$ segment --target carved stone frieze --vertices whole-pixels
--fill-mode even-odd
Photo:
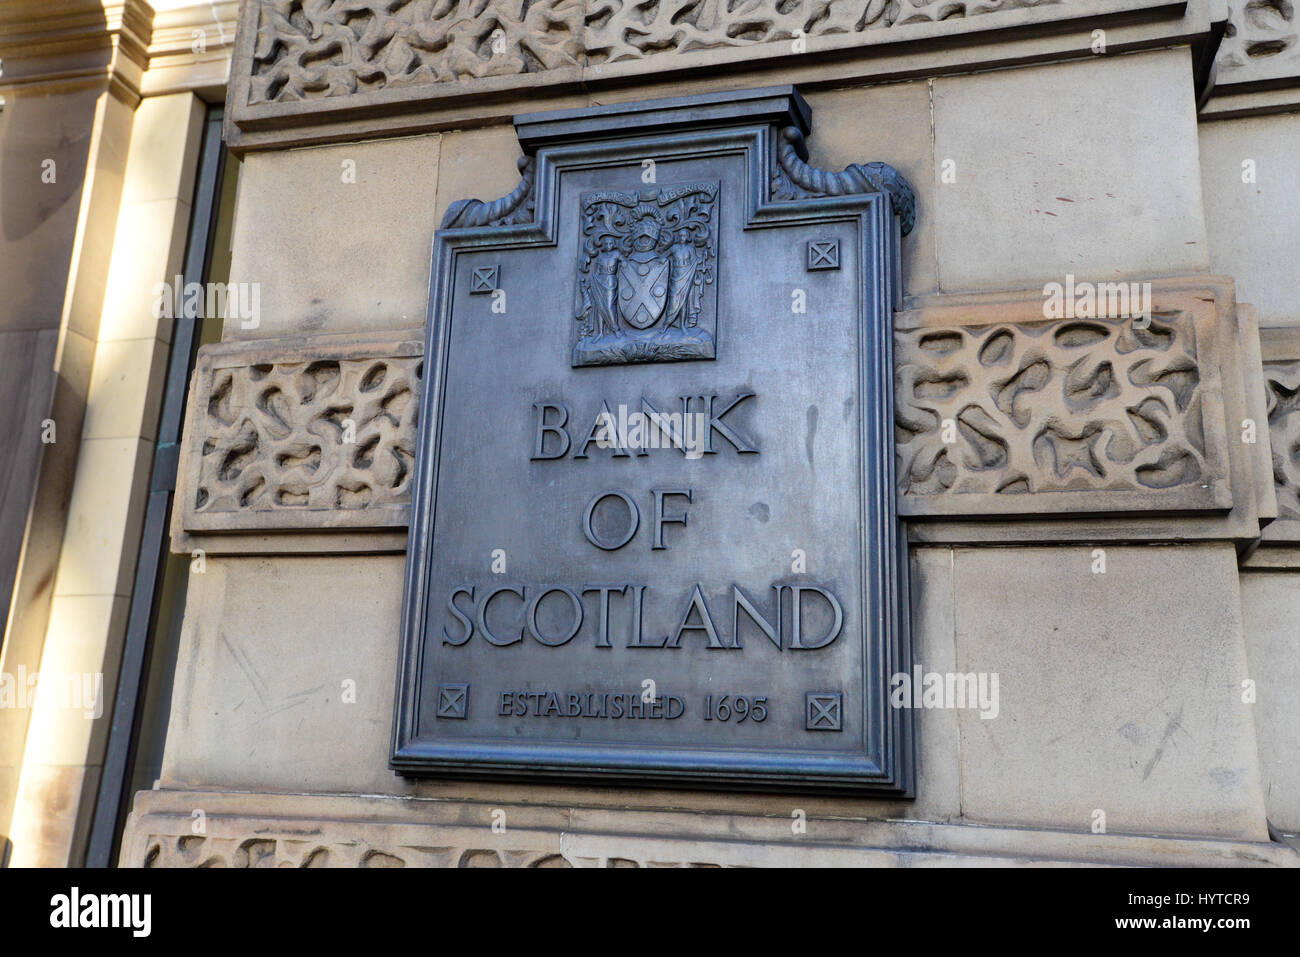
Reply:
[[[1287,361],[1265,361],[1264,369],[1274,480],[1278,501],[1279,519],[1300,520],[1300,359]]]
[[[1290,330],[1265,330],[1264,369],[1250,354],[1260,340],[1247,308],[1232,305],[1230,282],[1207,280],[1208,293],[1182,280],[1157,280],[1149,328],[1118,318],[1044,319],[1041,295],[1017,293],[935,298],[895,318],[895,407],[900,513],[914,519],[958,519],[998,516],[1036,519],[1043,527],[1003,523],[984,531],[958,530],[961,541],[997,532],[1010,540],[1055,540],[1077,524],[1079,534],[1107,537],[1081,518],[1091,515],[1132,536],[1134,513],[1166,514],[1168,526],[1143,525],[1143,537],[1229,537],[1249,541],[1277,510],[1267,538],[1291,538],[1285,529],[1300,529],[1300,338]],[[195,378],[181,464],[175,534],[238,541],[258,535],[304,539],[302,550],[355,550],[348,534],[402,529],[407,523],[423,342],[414,332],[359,340],[264,340],[204,347]],[[1268,420],[1259,443],[1235,442],[1243,419]],[[676,300],[664,289],[661,326],[672,298],[687,315],[694,284],[683,280]],[[915,525],[918,540],[949,540],[949,532]],[[598,324],[600,311],[589,288],[588,324]],[[671,246],[651,259],[666,262],[671,286]],[[343,442],[350,419],[356,442]]]
[[[1229,17],[1216,59],[1218,84],[1237,84],[1286,77],[1300,77],[1300,23],[1297,19],[1294,0],[1229,0]]]
[[[420,338],[405,335],[366,342],[279,340],[209,345],[200,352],[194,385],[180,491],[183,528],[187,532],[292,530],[317,527],[380,528],[399,526],[407,521],[423,349]]]
[[[316,0],[256,0],[258,15],[248,100],[249,104],[342,96],[360,92],[482,77],[532,73],[580,63],[584,0]]]
[[[257,0],[256,38],[252,56],[249,105],[344,96],[360,92],[487,77],[520,75],[578,66],[853,34],[905,24],[933,22],[1061,2],[1057,0],[799,0],[787,4],[764,0],[655,0],[650,4],[621,0],[324,0]]]
[[[1095,38],[1079,26],[1085,19],[1131,49],[1154,49],[1185,42],[1203,46],[1213,12],[1155,0],[815,0],[281,0],[248,0],[241,8],[227,104],[226,140],[237,148],[261,148],[461,125],[465,120],[497,122],[547,99],[658,74],[686,81],[729,73],[744,87],[756,68],[787,66],[801,73],[823,64],[836,81],[879,82],[977,69],[1088,55]],[[1272,80],[1298,73],[1291,0],[1233,0],[1233,16],[1218,59],[1220,85]],[[894,46],[900,55],[879,55]]]
[[[1272,327],[1260,330],[1262,370],[1262,402],[1266,408],[1268,441],[1271,452],[1271,477],[1277,504],[1277,520],[1265,529],[1264,540],[1266,544],[1284,544],[1288,546],[1284,552],[1272,548],[1270,561],[1279,567],[1300,567],[1300,554],[1294,546],[1300,542],[1300,327]]]
[[[599,63],[637,59],[666,52],[679,53],[841,35],[852,35],[899,25],[965,18],[991,12],[1056,3],[1062,0],[954,0],[796,0],[787,4],[763,0],[662,0],[647,5],[629,0],[589,0],[584,41],[588,62]]]
[[[786,70],[841,82],[878,82],[986,68],[1001,62],[1009,64],[1076,58],[1091,51],[1092,32],[1078,27],[1083,17],[1132,49],[1162,48],[1172,42],[1202,44],[1209,15],[1154,0],[913,0],[425,0],[248,0],[241,10],[227,106],[226,136],[232,147],[253,149],[403,132],[499,121],[519,112],[642,77],[660,76],[683,83],[730,74],[738,88],[753,84],[755,70]],[[1251,62],[1269,59],[1258,42],[1248,47]],[[1248,17],[1263,18],[1267,11],[1252,7]],[[769,76],[763,82],[787,82],[787,77]]]
[[[301,840],[284,834],[273,837],[220,838],[191,835],[148,835],[145,856],[140,865],[146,868],[308,868],[345,867],[368,868],[425,867],[491,868],[514,867],[573,867],[562,855],[543,850],[520,850],[451,846],[372,845],[364,841],[334,840]]]
[[[1140,532],[1147,541],[1168,537],[1233,537],[1246,542],[1259,536],[1259,519],[1272,517],[1272,490],[1266,485],[1268,445],[1237,440],[1243,422],[1257,413],[1251,398],[1260,372],[1245,361],[1258,337],[1252,319],[1237,315],[1230,282],[1210,278],[1201,290],[1176,279],[1151,282],[1150,321],[1103,313],[1068,318],[1044,312],[1045,297],[1027,293],[935,298],[896,319],[895,411],[900,513],[913,518],[1021,517],[1028,523],[984,528],[968,523],[949,534],[921,532],[921,540],[1056,539],[1070,534],[1054,515],[1067,515],[1093,537],[1135,534],[1131,514],[1153,513]]]
[[[818,38],[846,38],[892,27],[957,20],[1014,10],[1068,5],[1068,0],[794,0],[788,3],[757,0],[656,0],[649,4],[622,0],[321,0],[254,0],[247,105],[330,98],[413,86],[522,75],[708,51],[786,44],[796,53]],[[1235,82],[1296,74],[1300,60],[1294,4],[1288,0],[1231,0],[1229,21],[1217,57],[1222,79]]]
[[[1194,324],[1186,314],[1174,313],[1154,318],[1146,329],[1127,319],[1078,319],[984,326],[913,330],[898,335],[896,416],[901,460],[900,483],[904,495],[925,496],[979,493],[1009,496],[1074,490],[1160,492],[1179,489],[1201,491],[1223,475],[1225,465],[1218,447],[1207,441],[1204,414],[1203,370],[1198,360]]]
[[[846,820],[842,813],[808,812],[809,830],[822,836],[815,842],[791,833],[788,821],[778,813],[728,808],[725,814],[706,810],[586,806],[578,808],[546,800],[518,803],[499,797],[454,797],[431,800],[377,796],[169,790],[138,791],[123,834],[119,867],[593,867],[884,866],[1067,862],[1197,866],[1297,866],[1296,853],[1280,844],[1116,834],[1080,836],[1069,832],[896,820]],[[494,820],[506,823],[505,830],[494,829]]]

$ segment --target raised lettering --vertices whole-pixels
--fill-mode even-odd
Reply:
[[[537,425],[534,449],[531,460],[546,460],[563,458],[567,453],[571,443],[570,437],[564,427],[568,423],[569,414],[567,406],[561,403],[533,403],[533,408],[537,414]],[[552,453],[545,452],[546,437],[548,433],[560,436],[561,447]],[[551,424],[546,423],[547,410],[556,410],[560,415],[559,421]]]
[[[461,594],[466,594],[472,602],[474,598],[474,586],[461,586],[453,590],[448,600],[448,612],[461,623],[464,630],[463,637],[454,640],[444,625],[443,632],[443,643],[448,645],[457,646],[465,644],[473,635],[473,623],[470,617],[455,605],[456,597]]]

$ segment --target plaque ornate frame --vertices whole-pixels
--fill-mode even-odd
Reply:
[[[913,193],[901,175],[883,163],[855,164],[838,174],[808,167],[804,137],[810,129],[811,109],[794,87],[780,87],[518,116],[514,122],[523,151],[520,186],[496,201],[463,200],[452,205],[435,237],[416,467],[414,474],[390,768],[405,775],[689,787],[732,790],[877,794],[912,797],[914,782],[914,724],[910,709],[893,709],[887,701],[890,675],[911,672],[906,545],[895,497],[893,362],[893,311],[901,307],[900,243],[916,216]],[[745,230],[831,222],[851,222],[857,229],[857,262],[844,262],[860,276],[857,321],[860,327],[857,379],[861,404],[858,506],[862,518],[860,595],[865,753],[847,756],[686,748],[435,740],[421,734],[421,685],[429,608],[439,428],[444,412],[449,331],[458,258],[463,252],[557,246],[560,177],[564,171],[620,163],[739,154],[746,161]]]

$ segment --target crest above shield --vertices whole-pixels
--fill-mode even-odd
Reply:
[[[580,197],[581,223],[575,291],[575,327],[572,366],[582,366],[714,359],[716,354],[716,320],[717,204],[720,182],[674,184],[635,193],[610,191],[588,192]]]

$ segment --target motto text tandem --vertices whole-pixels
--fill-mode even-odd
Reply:
[[[73,886],[69,894],[56,894],[51,899],[50,925],[55,928],[131,928],[134,937],[148,937],[151,931],[151,894],[81,894],[78,887]]]

